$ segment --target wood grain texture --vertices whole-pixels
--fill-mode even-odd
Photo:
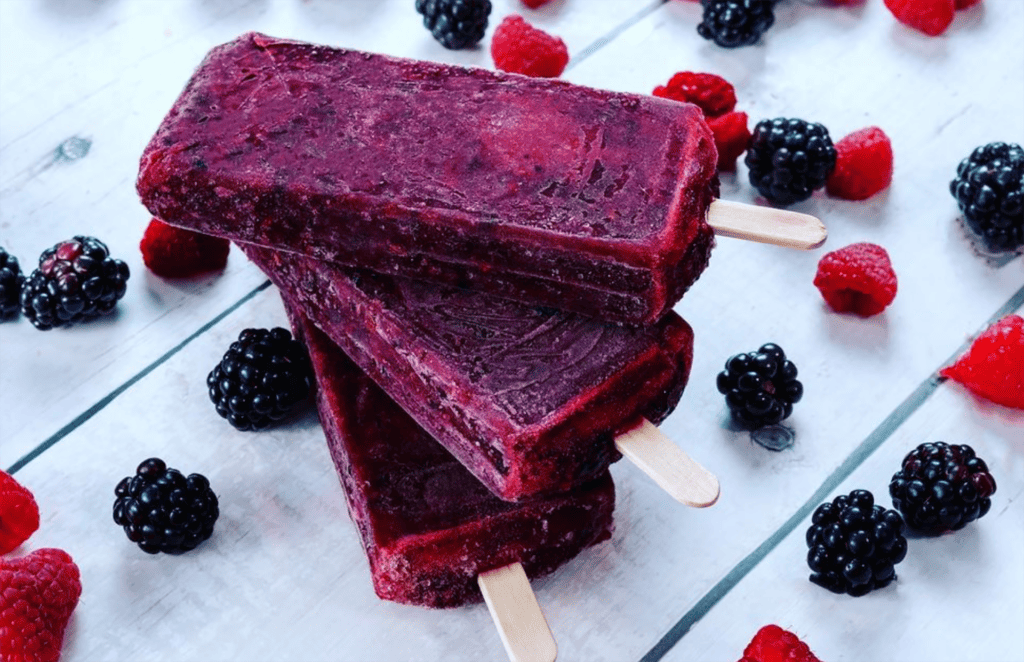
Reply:
[[[478,576],[478,582],[486,604],[511,662],[553,662],[557,656],[557,646],[521,564],[517,563],[482,573]]]
[[[796,249],[809,250],[822,246],[827,238],[827,230],[819,218],[806,214],[764,206],[746,204],[723,200],[714,200],[709,208],[707,220],[714,230],[716,235]]]
[[[701,508],[713,505],[719,499],[720,487],[717,477],[702,466],[682,450],[673,440],[668,438],[652,423],[645,419],[641,424],[616,438],[615,445],[620,452],[674,499],[686,505]]]

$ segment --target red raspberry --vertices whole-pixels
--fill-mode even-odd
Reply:
[[[70,617],[78,602],[82,589],[78,567],[67,553],[59,549],[46,548],[37,550],[26,556],[12,560],[0,559],[0,660],[7,662],[56,662],[60,657],[65,629]]]
[[[745,649],[743,657],[739,662],[821,662],[812,652],[807,645],[791,632],[783,629],[777,625],[766,625],[759,630]]]
[[[884,0],[884,4],[899,21],[930,36],[936,36],[944,32],[953,21],[955,4],[953,0]]]
[[[999,404],[1024,410],[1024,318],[1012,313],[991,326],[974,341],[968,351],[952,365],[940,371],[940,375],[958,381],[975,394]]]
[[[535,77],[559,77],[570,59],[565,43],[561,39],[548,34],[528,24],[520,15],[510,15],[505,18],[494,31],[491,44],[491,52],[496,68],[503,71],[522,74]]]
[[[36,502],[30,491],[5,472],[0,469],[0,554],[6,554],[19,546],[33,534],[39,527],[39,510]]]
[[[692,103],[700,107],[706,116],[711,117],[718,116],[733,110],[737,101],[734,87],[722,77],[709,73],[679,72],[673,75],[666,86],[657,86],[653,92],[654,96]]]
[[[863,317],[871,316],[881,312],[894,300],[897,290],[897,279],[885,249],[875,244],[867,243],[855,243],[824,255],[819,262],[816,276],[813,281],[830,307],[837,312],[852,312]]]
[[[890,139],[879,127],[868,127],[852,133],[836,143],[837,157],[835,168],[827,181],[826,188],[830,195],[849,200],[863,200],[888,187],[891,183],[893,171],[893,154]]]
[[[148,268],[156,274],[166,278],[184,278],[224,268],[226,264],[230,246],[228,240],[199,233],[169,225],[154,218],[148,226],[141,241],[140,246],[144,261]]]
[[[523,4],[532,9],[537,8],[551,1],[549,0],[522,0]]]
[[[746,149],[751,136],[748,126],[748,117],[746,113],[737,111],[732,111],[716,117],[708,118],[707,123],[713,134],[718,154],[718,171],[734,171],[736,167],[736,160]]]

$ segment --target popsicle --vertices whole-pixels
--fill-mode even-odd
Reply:
[[[570,492],[517,504],[497,499],[398,406],[335,345],[292,306],[287,306],[297,336],[304,338],[316,374],[318,407],[330,451],[346,495],[348,507],[369,561],[375,591],[382,599],[431,607],[452,607],[481,600],[478,575],[519,562],[530,578],[550,573],[587,547],[609,538],[613,527],[614,487],[608,471]]]
[[[715,236],[705,217],[718,188],[714,141],[696,106],[650,96],[597,90],[564,82],[326,47],[248,33],[209,52],[142,155],[137,188],[143,202],[162,221],[207,233],[382,272],[468,288],[533,304],[571,310],[609,321],[651,324],[667,312],[707,266]]]
[[[615,437],[647,421],[660,422],[675,407],[686,384],[692,360],[693,332],[684,320],[672,312],[650,327],[624,327],[565,312],[541,309],[456,288],[339,267],[295,254],[241,244],[241,248],[291,300],[422,426],[498,497],[513,501],[567,490],[600,476],[619,455]]]

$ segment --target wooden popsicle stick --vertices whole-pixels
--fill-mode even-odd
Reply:
[[[558,654],[556,644],[521,564],[513,563],[506,566],[481,573],[477,579],[486,604],[511,662],[553,662]]]
[[[819,219],[810,215],[786,210],[715,199],[709,207],[707,220],[717,235],[805,250],[817,248],[823,244],[827,238],[827,229]]]
[[[615,438],[616,446],[622,454],[656,482],[661,487],[679,502],[694,507],[705,507],[713,505],[719,497],[720,487],[717,477],[690,457],[650,421],[644,418],[643,424]]]

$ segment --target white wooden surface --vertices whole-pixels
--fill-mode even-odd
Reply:
[[[800,633],[823,660],[1024,660],[1024,538],[1019,496],[1024,487],[1024,415],[974,399],[956,385],[935,385],[934,373],[995,316],[1024,308],[1024,260],[992,263],[975,255],[960,232],[947,186],[957,164],[973,147],[996,139],[1024,143],[1024,2],[989,0],[961,13],[944,36],[930,39],[898,25],[879,0],[848,8],[786,0],[761,46],[726,52],[695,36],[700,7],[684,0],[556,0],[534,12],[511,0],[495,0],[491,27],[514,10],[564,38],[574,59],[563,78],[608,89],[648,92],[679,70],[712,71],[731,81],[750,120],[786,115],[823,122],[835,137],[875,124],[891,136],[897,164],[892,188],[864,203],[817,196],[793,209],[822,217],[831,233],[825,247],[805,253],[721,238],[708,270],[677,308],[698,334],[691,384],[662,429],[721,479],[722,497],[707,511],[680,507],[626,462],[614,466],[618,494],[615,536],[534,585],[563,660],[735,660],[758,627],[773,621]],[[285,323],[276,291],[235,251],[224,273],[195,281],[165,281],[145,272],[137,246],[148,217],[133,193],[138,155],[205,50],[246,30],[442,61],[491,66],[487,48],[447,52],[422,28],[409,0],[0,0],[0,243],[29,267],[43,249],[75,233],[98,235],[133,269],[128,294],[113,318],[41,334],[24,321],[0,324],[0,463],[34,491],[42,509],[42,528],[20,551],[55,545],[70,552],[82,569],[84,589],[64,650],[63,660],[501,660],[505,653],[483,605],[438,612],[378,601],[313,410],[281,428],[259,434],[239,434],[217,417],[205,394],[205,376],[241,328]],[[991,465],[999,486],[991,514],[961,532],[936,539],[914,538],[897,585],[859,599],[836,596],[808,583],[803,539],[808,509],[837,492],[865,486],[885,503],[888,479],[902,455],[918,443],[939,439],[972,444]],[[130,544],[110,519],[113,486],[152,454],[212,479],[224,512],[212,539],[187,556],[149,557]],[[766,452],[730,424],[714,379],[728,355],[777,341],[799,367],[806,394],[789,421],[796,443],[783,453]],[[822,253],[856,241],[873,241],[887,247],[899,278],[899,294],[888,311],[870,320],[831,314],[810,282]],[[757,202],[742,167],[723,179],[723,198]],[[73,137],[90,144],[82,158],[59,157],[58,147]]]

